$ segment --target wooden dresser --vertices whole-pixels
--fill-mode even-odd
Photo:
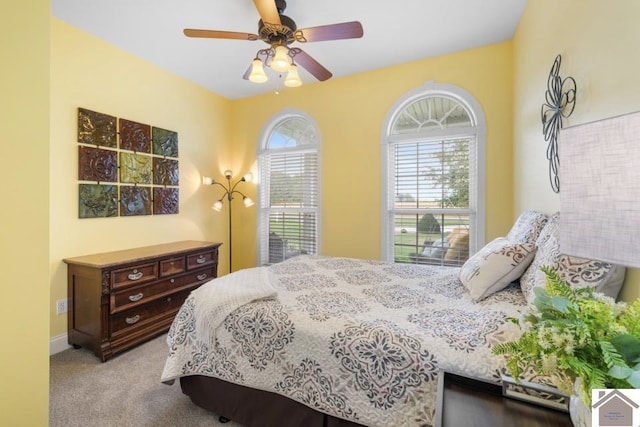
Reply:
[[[170,243],[63,259],[68,266],[68,295],[69,301],[68,324],[68,342],[75,347],[85,347],[91,349],[103,362],[117,354],[168,330],[175,315],[191,291],[217,276],[218,254],[219,243],[199,241],[181,241]]]

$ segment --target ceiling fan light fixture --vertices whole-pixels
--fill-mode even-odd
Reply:
[[[278,44],[280,45],[275,46],[274,49],[275,52],[272,60],[271,61],[270,67],[274,70],[278,72],[287,72],[291,66],[291,62],[288,54],[288,50],[286,46]]]
[[[252,61],[252,69],[249,78],[250,81],[256,83],[260,83],[267,82],[268,78],[264,70],[262,61],[257,57]]]
[[[302,85],[302,82],[300,78],[297,70],[297,66],[295,64],[291,64],[286,78],[284,82],[285,86],[290,87],[298,87]]]

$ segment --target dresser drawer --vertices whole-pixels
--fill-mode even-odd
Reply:
[[[218,253],[217,248],[213,250],[200,252],[187,256],[187,268],[191,270],[192,269],[197,268],[208,265],[217,264],[218,260]]]
[[[111,288],[114,289],[130,286],[141,283],[149,282],[158,278],[158,263],[156,262],[136,265],[121,269],[111,271]]]
[[[180,273],[186,270],[186,265],[185,256],[172,258],[159,261],[160,276],[163,277]]]
[[[111,293],[110,306],[110,310],[111,314],[117,313],[162,297],[185,288],[192,288],[212,279],[215,277],[215,270],[211,267],[173,278],[159,281],[159,282],[142,286],[133,287],[117,292]]]
[[[164,297],[111,316],[110,324],[111,330],[111,334],[117,334],[137,328],[141,328],[152,322],[157,318],[178,310],[190,293],[190,291],[183,291],[183,292],[172,294]]]

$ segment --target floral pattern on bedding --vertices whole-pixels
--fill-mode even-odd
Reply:
[[[275,359],[284,358],[285,348],[294,338],[294,325],[289,319],[287,314],[282,311],[282,306],[276,302],[272,304],[268,301],[258,301],[250,305],[242,306],[230,314],[224,322],[224,327],[230,334],[233,341],[239,348],[242,355],[254,369],[261,371],[265,369],[269,363]]]
[[[503,311],[487,310],[479,313],[475,316],[469,316],[465,310],[454,308],[447,308],[442,310],[412,314],[408,317],[409,321],[419,325],[430,334],[443,340],[453,349],[470,353],[480,348],[487,346],[492,334],[498,331],[506,322]]]
[[[345,292],[339,292],[323,293],[317,292],[314,293],[297,296],[296,300],[301,303],[302,309],[308,312],[311,318],[320,322],[328,320],[330,318],[339,317],[344,313],[360,313],[370,310],[364,301],[358,299]]]
[[[509,316],[517,317],[527,306],[519,287],[511,285],[476,304],[458,278],[459,268],[390,263],[343,258],[319,257],[303,255],[269,267],[271,284],[278,292],[277,298],[252,302],[233,311],[215,331],[215,343],[203,342],[198,338],[210,335],[196,331],[195,307],[199,303],[193,294],[188,298],[173,322],[167,338],[169,353],[161,380],[166,382],[187,375],[208,375],[246,386],[281,394],[327,414],[371,426],[421,426],[434,424],[438,371],[442,369],[489,380],[498,380],[503,366],[502,359],[491,354],[491,345],[515,338],[519,333],[516,326],[504,320]],[[215,279],[202,286],[216,286]]]
[[[299,366],[289,368],[289,370],[285,371],[283,380],[275,385],[275,390],[293,398],[298,401],[321,411],[339,412],[341,418],[354,419],[360,419],[359,415],[351,408],[344,397],[334,391],[338,381],[330,375],[324,374],[321,365],[316,361],[309,359],[303,359]]]
[[[352,376],[360,390],[364,391],[371,405],[376,408],[389,409],[400,399],[409,397],[408,389],[414,390],[424,382],[436,379],[438,368],[433,355],[423,348],[419,340],[409,336],[407,332],[391,322],[377,320],[347,327],[344,331],[332,335],[329,347],[332,355],[339,359],[347,377]]]

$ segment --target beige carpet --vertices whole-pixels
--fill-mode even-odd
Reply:
[[[103,363],[91,352],[85,349],[69,349],[50,357],[50,426],[83,426],[111,426],[115,427],[128,426],[211,426],[240,427],[235,423],[231,422],[224,424],[218,422],[218,415],[198,407],[186,396],[182,394],[178,380],[171,386],[160,383],[160,377],[167,353],[166,333]]]

